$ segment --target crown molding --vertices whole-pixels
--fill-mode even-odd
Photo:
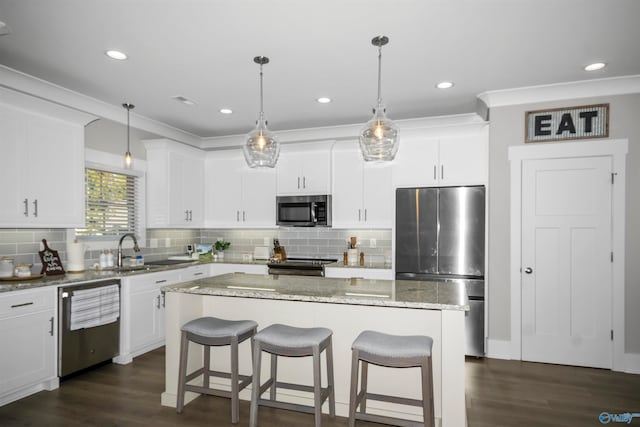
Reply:
[[[627,76],[579,81],[501,90],[483,92],[477,96],[490,108],[544,102],[572,99],[640,93],[640,75]]]
[[[0,86],[18,92],[44,100],[91,115],[108,119],[126,125],[126,115],[122,106],[113,105],[32,76],[0,64]],[[131,126],[144,131],[200,148],[201,142],[200,137],[132,112],[130,116]]]

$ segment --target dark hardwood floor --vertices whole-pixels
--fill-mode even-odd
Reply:
[[[467,385],[466,396],[469,427],[495,427],[499,426],[540,427],[599,426],[598,416],[601,412],[618,413],[640,413],[640,375],[625,374],[604,370],[491,359],[472,359],[467,359],[466,368]],[[176,425],[218,427],[231,426],[229,399],[202,396],[187,406],[182,416],[175,413],[175,409],[160,406],[160,395],[164,388],[164,349],[159,349],[135,359],[132,364],[124,366],[109,364],[65,381],[59,389],[51,392],[44,391],[0,408],[0,426],[172,426]],[[313,416],[268,408],[260,408],[260,425],[264,427],[293,427],[313,425]],[[324,415],[323,427],[347,426],[347,419],[338,417],[333,419]],[[242,401],[239,426],[248,425],[249,404]],[[357,427],[371,427],[379,424],[358,422]],[[633,419],[631,425],[640,424],[640,419]]]

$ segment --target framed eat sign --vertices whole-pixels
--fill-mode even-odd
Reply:
[[[525,143],[596,138],[605,138],[609,136],[609,103],[583,106],[531,111],[526,112],[525,123]]]

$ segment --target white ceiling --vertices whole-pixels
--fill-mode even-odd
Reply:
[[[618,76],[640,74],[640,0],[623,0],[215,0],[0,0],[0,21],[6,23],[10,34],[0,35],[0,63],[4,65],[116,106],[128,101],[136,105],[135,113],[202,137],[242,134],[252,129],[259,109],[258,67],[252,57],[266,55],[272,60],[264,69],[265,112],[272,131],[367,122],[376,99],[377,49],[369,43],[373,35],[387,35],[391,42],[383,48],[382,91],[390,119],[401,119],[475,112],[477,94],[487,91]],[[130,55],[127,61],[113,61],[103,54],[108,49],[119,49]],[[609,64],[604,70],[588,73],[582,67],[597,60]],[[445,80],[456,82],[454,89],[436,90],[435,83]],[[197,105],[189,107],[170,98],[179,95],[194,100]],[[314,102],[318,96],[330,96],[334,102],[322,105]],[[233,115],[222,115],[217,111],[224,106],[233,109]]]

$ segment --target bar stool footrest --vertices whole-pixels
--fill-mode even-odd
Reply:
[[[423,406],[423,401],[421,400],[401,397],[371,393],[367,392],[366,395],[366,400],[374,400],[406,405],[421,407]]]
[[[424,427],[424,423],[416,421],[412,421],[393,417],[377,415],[368,413],[361,413],[357,412],[355,415],[355,420],[359,420],[364,421],[398,426],[401,427]]]

